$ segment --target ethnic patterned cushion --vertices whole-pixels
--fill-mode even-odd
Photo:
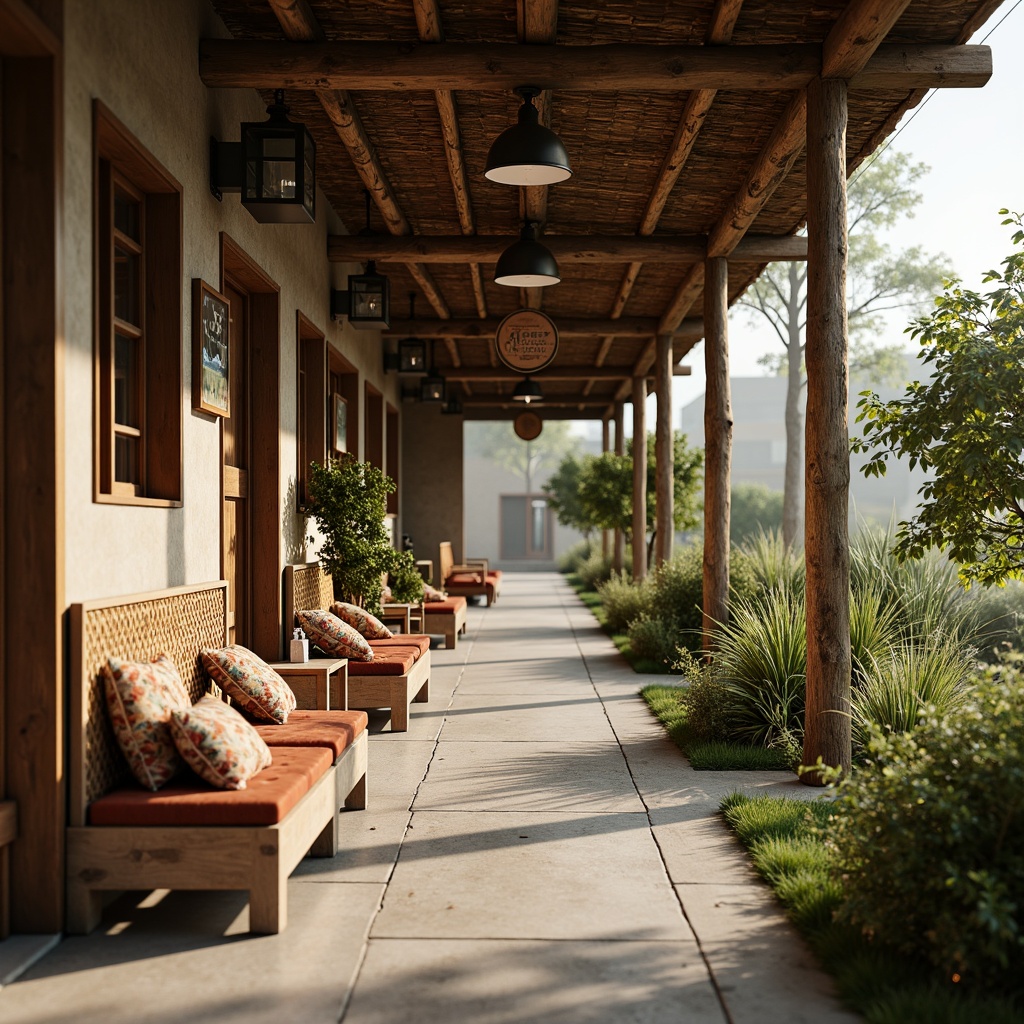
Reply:
[[[171,712],[170,731],[178,751],[191,769],[206,782],[217,788],[238,790],[246,788],[247,781],[272,763],[271,750],[256,731],[235,709],[208,693],[187,710],[179,710]]]
[[[174,664],[166,655],[161,655],[151,662],[132,662],[110,657],[103,671],[105,693],[114,733],[135,777],[147,789],[155,791],[168,782],[182,767],[182,761],[174,745],[169,728],[171,711],[189,708],[191,701]]]
[[[283,678],[254,653],[238,644],[218,649],[205,649],[201,651],[203,665],[210,677],[243,709],[255,718],[283,723],[287,721],[288,714],[296,708],[296,697]]]
[[[376,617],[355,605],[343,602],[337,601],[331,605],[330,612],[353,628],[363,637],[368,640],[390,639],[395,634]]]
[[[428,603],[433,602],[439,602],[445,600],[447,596],[444,591],[438,589],[428,584],[424,584],[423,593],[423,600]]]
[[[298,623],[312,642],[328,655],[355,661],[372,661],[374,656],[367,640],[352,627],[330,612],[318,609],[296,611],[295,615]]]

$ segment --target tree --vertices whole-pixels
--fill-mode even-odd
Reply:
[[[919,307],[935,293],[945,276],[945,257],[928,256],[917,246],[896,253],[878,237],[903,217],[912,218],[922,195],[913,187],[929,170],[923,163],[912,164],[909,157],[889,149],[865,162],[848,185],[848,310],[851,374],[862,374],[877,384],[893,376],[902,363],[902,345],[879,345],[887,310]],[[783,344],[784,352],[768,354],[761,362],[788,378],[785,411],[786,443],[783,510],[783,539],[790,546],[797,541],[800,531],[803,470],[803,439],[804,331],[806,320],[806,264],[771,264],[740,302],[767,319]]]
[[[632,486],[633,444],[630,438],[623,456],[610,452],[587,457],[582,461],[578,493],[582,516],[596,529],[620,529],[632,545]],[[690,529],[700,521],[701,503],[699,495],[702,477],[703,453],[699,448],[687,446],[685,434],[675,433],[674,438],[674,525],[677,530]],[[647,560],[650,565],[656,533],[656,463],[653,433],[648,442],[646,520],[647,532]]]
[[[586,517],[579,495],[580,478],[583,466],[581,460],[571,453],[562,457],[558,467],[545,484],[542,489],[547,497],[548,506],[555,512],[558,522],[562,525],[582,532],[588,541],[594,529],[592,522]]]
[[[781,527],[783,507],[783,494],[762,484],[748,484],[734,485],[731,495],[730,539],[733,544],[737,544],[761,531],[768,532],[776,531]]]
[[[545,421],[541,434],[533,441],[524,441],[515,434],[513,424],[506,421],[488,421],[475,426],[473,441],[480,455],[493,461],[504,468],[523,476],[525,484],[525,494],[533,493],[534,481],[544,466],[556,463],[573,445],[568,421],[562,420]]]
[[[958,281],[948,281],[933,313],[916,320],[911,332],[923,346],[922,360],[934,368],[927,382],[912,382],[901,399],[883,403],[877,395],[864,391],[857,420],[864,423],[864,438],[852,440],[853,451],[875,451],[861,470],[868,476],[883,475],[890,456],[903,457],[933,474],[918,491],[923,500],[915,517],[900,524],[895,551],[899,559],[919,558],[928,547],[938,547],[959,563],[962,582],[989,584],[1024,575],[1024,336],[1024,235],[1021,214],[1012,214],[1003,223],[1018,226],[1012,237],[1017,250],[1003,261],[1003,271],[989,271],[984,280],[999,285],[983,295],[963,288]]]

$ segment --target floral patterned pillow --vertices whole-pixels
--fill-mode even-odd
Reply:
[[[170,731],[178,751],[190,768],[206,782],[217,788],[238,790],[246,788],[247,781],[272,763],[271,750],[256,731],[236,710],[209,693],[187,710],[176,710],[171,713]]]
[[[373,652],[366,639],[352,627],[330,612],[318,609],[296,611],[295,615],[298,623],[312,642],[324,652],[334,657],[345,658],[356,661],[373,661]]]
[[[168,782],[182,767],[182,761],[174,745],[169,729],[171,711],[189,708],[191,701],[174,663],[164,654],[149,662],[132,662],[110,657],[103,669],[104,689],[114,733],[135,777],[147,789],[155,791]]]
[[[331,605],[330,612],[353,628],[367,640],[390,639],[395,635],[375,616],[353,604],[337,601]]]
[[[219,686],[243,709],[256,718],[284,724],[296,705],[295,695],[282,677],[254,653],[240,645],[232,645],[221,649],[205,649],[201,651],[201,658],[205,669],[213,681]]]
[[[447,596],[445,592],[434,587],[429,584],[424,584],[424,602],[440,602],[446,600]]]

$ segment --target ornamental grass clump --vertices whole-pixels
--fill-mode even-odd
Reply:
[[[841,916],[879,941],[931,964],[941,979],[981,991],[1021,991],[1024,987],[1024,756],[1024,675],[1018,667],[1003,665],[985,670],[958,708],[943,713],[927,707],[914,732],[869,731],[866,764],[843,781],[829,842],[835,877],[845,892]]]
[[[650,602],[647,592],[647,580],[634,583],[624,570],[620,573],[612,572],[609,579],[600,585],[599,590],[603,607],[607,617],[606,622],[608,630],[614,634],[621,634],[626,632],[630,623],[641,616],[648,609]]]

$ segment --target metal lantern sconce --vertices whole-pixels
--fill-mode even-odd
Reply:
[[[386,276],[377,273],[375,261],[369,260],[363,274],[348,275],[348,290],[331,290],[330,297],[331,317],[335,320],[345,316],[354,327],[367,328],[379,327],[386,329],[390,326],[390,282]],[[365,227],[358,233],[362,236],[372,235],[370,227],[370,208],[371,198],[369,190],[364,190],[365,206]]]
[[[415,337],[409,337],[399,340],[396,353],[384,353],[384,371],[396,371],[402,374],[427,374],[427,362],[426,343],[423,339]],[[409,292],[410,307],[409,320],[415,322],[415,292]]]
[[[437,373],[434,358],[434,340],[431,339],[430,371],[420,382],[420,401],[426,403],[446,403],[446,383],[445,378]]]
[[[315,142],[303,124],[289,120],[283,90],[276,90],[274,102],[267,108],[268,118],[265,122],[245,122],[241,124],[241,141],[236,143],[210,140],[210,192],[220,201],[224,192],[241,192],[241,203],[258,222],[284,224],[310,223],[315,221]]]
[[[455,397],[450,397],[440,412],[445,415],[461,415],[463,412],[463,406],[460,400]]]
[[[509,127],[497,137],[490,148],[485,166],[485,177],[496,182],[519,186],[549,185],[566,180],[572,173],[565,148],[556,133],[539,123],[539,113],[532,100],[542,91],[534,87],[521,87],[514,91],[523,98],[516,124]]]
[[[528,375],[523,380],[516,384],[512,394],[513,401],[520,401],[527,405],[534,403],[538,403],[543,401],[543,393],[539,384]]]

